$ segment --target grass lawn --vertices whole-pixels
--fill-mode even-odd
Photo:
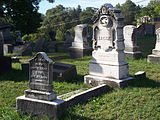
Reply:
[[[155,36],[147,36],[138,38],[138,43],[143,53],[143,57],[139,60],[127,59],[128,64],[129,62],[130,75],[133,76],[135,72],[142,71],[146,71],[147,75],[147,79],[136,79],[130,82],[128,87],[119,89],[113,89],[108,92],[102,96],[95,98],[90,99],[88,103],[69,108],[63,118],[59,120],[112,120],[116,119],[123,120],[129,119],[133,120],[138,119],[146,119],[151,120],[156,119],[160,119],[160,82],[160,65],[158,64],[147,63],[147,59],[146,58],[148,54],[150,54],[155,45]],[[21,71],[21,63],[12,63],[13,70],[5,74],[0,76],[0,120],[30,120],[31,118],[30,116],[20,115],[17,114],[15,106],[16,104],[16,97],[20,96],[24,94],[24,90],[28,89],[28,75]],[[50,54],[49,52],[48,57],[50,58],[55,62],[60,62],[64,63],[75,64],[77,68],[78,75],[77,79],[70,82],[53,82],[54,88],[58,95],[59,95],[76,90],[80,88],[84,88],[88,87],[83,83],[83,76],[88,74],[89,69],[88,67],[91,56],[87,56],[83,58],[79,59],[72,59],[65,53],[58,53]],[[31,57],[22,57],[21,62],[27,62]],[[31,119],[36,119],[35,117]]]

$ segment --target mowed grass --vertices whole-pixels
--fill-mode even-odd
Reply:
[[[160,119],[160,76],[160,65],[158,64],[148,63],[146,58],[148,54],[150,54],[155,45],[155,36],[148,36],[144,37],[138,37],[138,44],[143,52],[143,56],[140,60],[126,59],[129,64],[130,74],[133,77],[135,72],[142,71],[146,71],[147,77],[146,79],[136,79],[130,82],[128,86],[124,88],[118,89],[112,89],[105,94],[97,98],[93,98],[89,100],[89,102],[81,105],[77,105],[68,109],[67,112],[60,120],[113,120],[117,119],[122,120],[130,120],[145,119],[149,120]],[[31,118],[30,116],[20,115],[17,114],[15,106],[16,104],[16,97],[20,96],[24,94],[24,90],[28,89],[28,85],[29,81],[28,79],[28,75],[22,72],[20,63],[13,63],[13,70],[5,74],[0,76],[0,119],[9,120],[14,119],[18,120],[25,119],[23,120],[29,119],[27,120],[34,119],[39,119],[37,118]],[[78,75],[77,79],[76,79],[71,82],[53,82],[54,88],[58,95],[59,95],[81,88],[86,88],[83,82],[83,76],[88,74],[89,69],[88,67],[91,56],[89,56],[79,59],[71,59],[67,53],[56,53],[47,55],[55,62],[60,62],[64,63],[75,64],[77,68]],[[22,57],[21,62],[27,61],[32,57]]]

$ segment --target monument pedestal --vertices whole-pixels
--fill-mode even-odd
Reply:
[[[67,106],[65,101],[63,100],[58,99],[51,101],[37,100],[39,99],[26,98],[25,96],[21,96],[16,98],[16,106],[19,113],[23,112],[23,114],[31,115],[41,117],[49,117],[50,119],[57,120],[55,119],[63,115]]]
[[[138,59],[142,56],[142,52],[141,51],[131,52],[126,52],[125,50],[125,54],[126,58]]]
[[[148,55],[148,62],[155,63],[156,63],[160,64],[160,50],[153,49],[152,52],[152,54],[150,55]]]
[[[92,87],[98,86],[104,84],[105,84],[111,87],[115,88],[119,88],[127,86],[128,81],[132,80],[134,78],[130,77],[123,79],[119,80],[111,78],[100,77],[98,76],[90,75],[86,75],[84,78],[84,83],[90,86],[94,86]]]
[[[75,47],[70,47],[69,50],[70,57],[77,58],[79,58],[90,55],[92,54],[92,50],[94,50],[90,47],[81,48]]]

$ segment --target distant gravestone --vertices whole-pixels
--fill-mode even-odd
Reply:
[[[102,84],[106,84],[112,87],[120,87],[126,85],[127,81],[131,80],[132,79],[129,75],[129,69],[128,64],[125,60],[125,56],[124,52],[125,46],[124,47],[123,28],[123,17],[120,9],[115,8],[110,4],[104,4],[96,13],[93,17],[94,24],[93,27],[93,47],[94,51],[92,53],[92,58],[89,64],[89,75],[84,76],[84,82],[88,85],[94,86],[98,86]]]
[[[155,49],[152,50],[152,55],[148,55],[148,62],[156,63],[160,63],[160,28],[156,30],[156,35],[157,37],[156,42]]]
[[[20,47],[18,51],[18,55],[25,56],[32,56],[32,43],[26,43]]]
[[[54,32],[50,31],[52,32],[49,32],[50,40],[52,41],[56,41],[56,32],[52,31]]]
[[[21,37],[21,33],[22,32],[18,31],[17,30],[18,36],[16,40],[16,45],[23,45],[23,42]]]
[[[35,52],[42,52],[46,51],[47,46],[47,42],[45,38],[38,38],[38,39],[35,46]]]
[[[91,46],[90,48],[89,45],[87,41],[88,33],[88,29],[87,25],[83,24],[79,25],[78,25],[74,28],[75,32],[75,35],[74,42],[72,42],[72,45],[69,49],[70,56],[74,58],[78,58],[83,57],[87,55],[91,55],[92,50]]]
[[[131,58],[132,58],[136,59],[141,57],[141,52],[139,51],[139,47],[137,45],[137,30],[136,26],[130,25],[126,25],[128,26],[125,26],[123,30],[124,36],[125,50],[124,50],[126,57]]]
[[[64,43],[64,49],[63,47],[64,51],[68,51],[69,49],[70,46],[71,48],[72,44],[72,42],[75,40],[71,37],[71,33],[68,31],[67,30],[66,37],[66,41]]]
[[[63,100],[57,99],[55,91],[52,91],[53,87],[53,82],[52,84],[53,76],[53,61],[47,57],[47,55],[43,52],[39,52],[33,59],[29,61],[29,87],[30,89],[25,91],[25,96],[23,96],[16,98],[16,104],[18,112],[22,112],[25,114],[34,115],[40,117],[44,117],[48,116],[50,118],[55,120],[55,119],[63,114],[66,106],[65,107],[65,103]]]

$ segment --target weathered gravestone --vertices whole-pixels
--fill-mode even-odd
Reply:
[[[30,79],[29,83],[29,87],[30,89],[25,91],[25,95],[20,97],[16,98],[16,105],[18,112],[23,112],[24,114],[28,114],[35,115],[39,117],[44,117],[48,116],[49,118],[56,119],[56,117],[60,117],[63,113],[65,109],[65,102],[62,100],[57,99],[55,91],[52,91],[53,87],[53,82],[52,84],[53,76],[53,61],[47,57],[47,56],[44,52],[40,52],[38,53],[37,53],[36,57],[29,61],[29,79]]]
[[[63,47],[64,51],[68,51],[69,49],[70,46],[71,48],[72,44],[72,42],[75,40],[71,37],[71,33],[68,31],[67,30],[66,37],[66,41],[64,43],[64,49]]]
[[[13,51],[13,45],[11,44],[4,44],[3,46],[3,50],[4,54],[12,53]]]
[[[4,55],[3,52],[3,46],[4,40],[2,32],[0,32],[0,74],[1,74],[10,70],[11,70],[11,57],[2,56]]]
[[[156,35],[157,37],[155,49],[152,50],[152,55],[148,55],[148,62],[157,63],[159,63],[160,65],[160,28],[156,30]]]
[[[47,47],[47,42],[45,38],[38,38],[38,39],[35,46],[35,50],[33,51],[38,52],[45,52]]]
[[[18,51],[18,55],[25,56],[32,56],[32,45],[33,47],[32,43],[25,43],[23,46],[22,44]]]
[[[93,18],[94,23],[93,28],[93,46],[94,50],[92,53],[92,58],[89,64],[89,75],[85,76],[84,79],[85,83],[92,86],[97,86],[102,84],[106,84],[113,87],[120,87],[126,84],[128,80],[130,80],[133,78],[129,77],[129,68],[128,64],[125,60],[125,56],[124,52],[125,46],[124,47],[123,28],[123,17],[121,14],[121,10],[119,9],[114,8],[111,4],[104,4],[96,13]]]
[[[58,50],[58,46],[57,48],[58,45],[56,41],[52,41],[48,42],[48,47],[47,45],[48,51],[48,52],[52,53],[53,52],[57,52]]]
[[[75,35],[74,42],[72,42],[72,47],[69,48],[69,52],[71,57],[76,58],[78,58],[83,57],[87,55],[91,55],[92,49],[93,48],[89,47],[89,45],[87,41],[88,32],[88,28],[87,25],[83,24],[79,25],[78,25],[74,28],[75,32]]]
[[[124,50],[126,57],[131,58],[137,59],[141,57],[142,53],[141,55],[141,51],[139,51],[139,47],[137,45],[137,30],[136,26],[130,25],[126,25],[128,26],[125,26],[123,30],[124,36],[125,50]]]

